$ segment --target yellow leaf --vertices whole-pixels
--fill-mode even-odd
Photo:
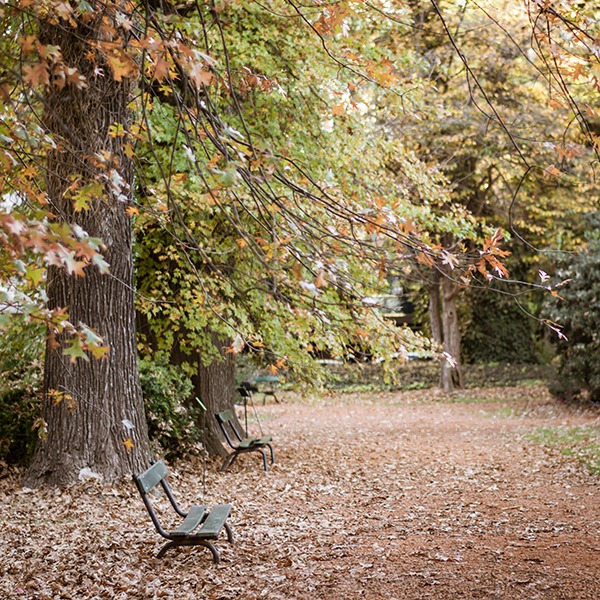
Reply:
[[[121,443],[125,446],[125,447],[128,453],[135,447],[135,445],[131,439],[132,438],[127,438],[126,440]]]

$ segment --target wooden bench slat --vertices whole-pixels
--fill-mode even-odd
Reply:
[[[267,435],[260,438],[255,437],[247,438],[243,439],[240,443],[238,447],[242,448],[246,448],[259,445],[264,445],[272,440],[272,435]]]
[[[258,439],[253,443],[257,444],[265,444],[272,441],[272,435],[266,435]]]
[[[226,504],[222,505],[217,505],[212,507],[209,514],[195,535],[207,539],[216,539],[221,531],[225,523],[231,512],[232,508],[232,504]]]
[[[183,521],[175,530],[171,532],[171,535],[176,536],[185,536],[190,534],[195,530],[202,520],[207,510],[207,507],[203,505],[198,505],[192,507]]]
[[[264,376],[258,376],[254,377],[254,382],[259,383],[278,383],[279,381],[279,377],[277,376],[271,376],[268,375]]]
[[[247,448],[255,444],[255,442],[259,439],[254,437],[252,438],[246,438],[241,441],[238,446],[238,448]]]

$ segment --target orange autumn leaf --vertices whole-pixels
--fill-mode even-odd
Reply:
[[[332,108],[332,114],[335,116],[343,114],[346,112],[345,108],[343,104],[338,104]]]
[[[50,80],[48,66],[46,62],[23,66],[23,80],[35,87],[39,85],[48,85]]]
[[[327,281],[326,279],[323,271],[321,271],[318,275],[314,282],[316,287],[318,288],[322,288],[327,286]]]
[[[165,79],[169,76],[170,66],[168,62],[160,58],[158,58],[155,63],[154,68],[153,79],[156,80],[161,81]]]
[[[106,59],[111,69],[115,81],[120,82],[125,78],[130,78],[135,76],[138,71],[138,67],[133,58],[123,51],[119,51],[106,55]]]

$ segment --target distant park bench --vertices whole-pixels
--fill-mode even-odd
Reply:
[[[263,404],[265,404],[267,396],[272,397],[276,403],[279,403],[276,393],[279,381],[279,377],[274,375],[264,375],[262,376],[257,376],[253,378],[253,382],[257,388],[257,391],[263,394]]]
[[[243,381],[238,389],[238,391],[245,403],[251,399],[253,393],[259,393],[263,394],[263,404],[265,404],[268,396],[272,397],[279,404],[279,400],[276,394],[279,381],[279,377],[272,375],[254,376],[250,381]]]
[[[192,506],[188,513],[182,511],[178,505],[166,480],[168,470],[163,461],[158,461],[142,474],[134,477],[136,485],[151,518],[159,534],[170,541],[165,544],[157,554],[157,558],[161,558],[169,548],[180,546],[193,546],[200,545],[210,549],[215,565],[220,561],[217,548],[209,540],[216,540],[223,528],[226,530],[228,541],[233,544],[232,531],[227,521],[232,509],[232,504],[215,505],[210,510],[204,505]],[[166,531],[161,525],[150,499],[150,491],[160,483],[175,512],[184,519],[177,528],[171,531]]]
[[[272,436],[268,435],[260,437],[243,437],[241,433],[236,426],[233,412],[230,410],[225,410],[214,415],[228,444],[232,450],[227,456],[220,470],[222,472],[231,466],[240,454],[251,452],[259,452],[262,456],[265,471],[268,471],[268,466],[267,457],[264,449],[269,448],[271,459],[271,464],[275,463],[274,451],[271,444]]]

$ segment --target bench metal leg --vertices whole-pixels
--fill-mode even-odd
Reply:
[[[203,546],[209,549],[212,553],[214,565],[220,563],[220,558],[217,548],[211,543],[204,540],[198,540],[184,539],[182,540],[172,540],[166,543],[160,550],[157,555],[157,558],[162,558],[166,552],[171,548],[182,546]],[[226,523],[225,527],[229,527]],[[229,532],[228,537],[229,539]]]
[[[269,443],[268,443],[265,445],[269,448],[271,457],[271,464],[274,464],[275,461],[274,450],[271,444]]]
[[[264,468],[265,471],[268,471],[268,466],[267,457],[265,453],[262,449],[257,449],[257,450],[262,456]]]
[[[254,451],[259,452],[262,456],[264,470],[268,472],[268,462],[267,457],[265,453],[262,448],[252,448],[250,449],[245,449],[241,452],[239,451],[235,451],[229,454],[225,459],[220,469],[220,472],[224,472],[234,464],[240,454],[244,453],[248,453]],[[271,464],[274,464],[275,461],[273,447],[269,444],[264,444],[269,447],[271,458]]]
[[[236,460],[239,453],[234,451],[227,456],[220,469],[220,472],[224,472],[227,469],[232,466],[235,461]]]
[[[234,540],[232,531],[230,525],[226,522],[225,521],[224,526],[227,536],[228,542],[232,544],[234,543]]]
[[[264,391],[263,393],[262,391],[263,397],[263,407],[266,403],[266,400],[267,396],[268,396],[272,397],[275,401],[276,403],[280,403],[274,391]]]

